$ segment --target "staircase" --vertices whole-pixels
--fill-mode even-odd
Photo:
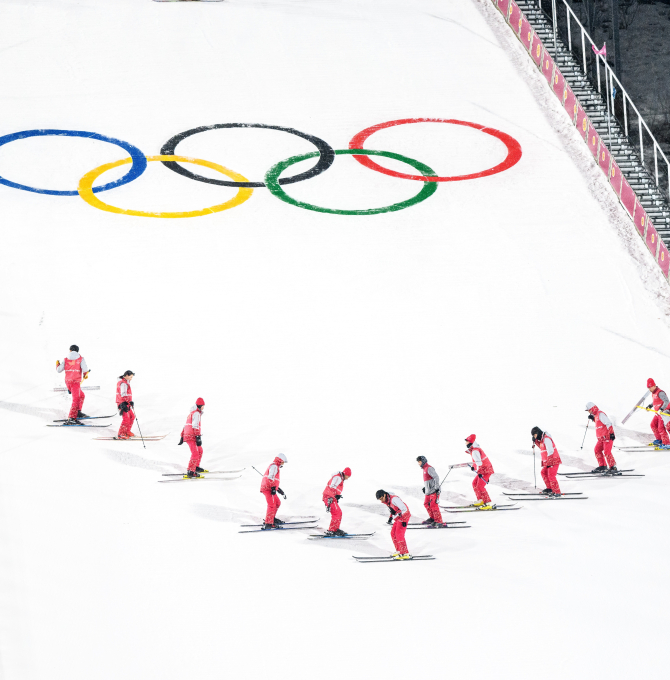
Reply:
[[[606,143],[613,157],[666,245],[670,248],[670,206],[667,199],[656,184],[654,179],[644,166],[636,150],[629,141],[615,117],[611,117],[608,131],[607,102],[583,72],[580,64],[563,43],[558,36],[554,47],[552,20],[538,6],[537,0],[515,0],[552,57],[603,141]]]

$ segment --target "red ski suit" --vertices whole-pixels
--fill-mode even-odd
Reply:
[[[590,409],[589,413],[595,417],[596,435],[598,439],[594,451],[599,466],[610,467],[616,467],[616,462],[612,454],[613,441],[610,439],[610,435],[614,432],[612,423],[606,414],[596,406]]]
[[[125,378],[121,378],[117,383],[116,402],[118,408],[124,402],[128,403],[132,401],[132,392],[130,384]],[[122,422],[117,435],[120,438],[126,438],[132,435],[131,431],[135,418],[134,410],[129,406],[127,411],[122,414]]]
[[[71,351],[57,367],[57,373],[65,372],[65,383],[68,390],[72,396],[72,401],[69,413],[69,418],[76,418],[81,410],[85,399],[85,395],[81,387],[82,376],[89,371],[84,358],[77,352]]]
[[[477,474],[472,483],[475,494],[478,500],[481,500],[490,504],[491,500],[486,488],[488,482],[494,471],[488,457],[480,447],[476,441],[472,445],[466,452],[470,454],[472,458],[474,469]]]
[[[261,483],[260,492],[264,494],[267,502],[267,509],[265,521],[266,524],[273,524],[277,511],[281,504],[279,496],[276,492],[280,482],[280,472],[283,462],[281,458],[276,457],[266,470]]]
[[[427,463],[422,465],[425,498],[424,505],[430,517],[437,523],[442,523],[443,519],[439,507],[439,496],[440,492],[439,483],[439,478],[434,468]]]
[[[540,448],[542,462],[541,475],[546,487],[551,489],[555,493],[559,494],[561,493],[557,478],[558,469],[562,462],[560,458],[559,453],[552,438],[546,431],[541,438],[535,440],[535,444]]]
[[[393,526],[391,531],[391,535],[396,551],[402,555],[409,553],[405,538],[406,526],[411,516],[408,508],[404,502],[396,495],[389,495],[385,503],[395,515]]]
[[[667,429],[670,425],[669,423],[670,419],[667,415],[664,417],[656,413],[651,422],[651,428],[654,433],[656,439],[661,441],[663,445],[670,445],[670,438]],[[659,411],[666,411],[670,403],[666,393],[657,386],[652,392],[653,404],[653,408]]]
[[[341,495],[343,489],[344,479],[344,474],[340,472],[336,472],[330,479],[323,493],[322,499],[331,515],[331,519],[329,531],[336,531],[339,529],[342,517],[342,512],[339,506],[337,496]]]
[[[193,405],[187,417],[186,423],[181,433],[182,440],[187,443],[191,452],[191,456],[188,467],[189,471],[195,472],[201,461],[203,452],[203,448],[196,443],[196,436],[201,436],[201,420],[202,414],[197,405]]]

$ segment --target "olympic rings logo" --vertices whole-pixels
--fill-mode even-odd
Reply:
[[[421,202],[436,192],[439,183],[469,180],[493,175],[509,169],[518,163],[523,152],[518,141],[504,132],[471,122],[449,119],[427,118],[409,118],[385,122],[365,129],[352,137],[347,149],[334,149],[322,139],[291,128],[263,124],[229,123],[198,127],[175,135],[164,144],[159,155],[146,156],[134,145],[120,140],[89,132],[51,129],[22,131],[0,137],[0,147],[10,142],[37,136],[68,136],[89,138],[119,146],[129,154],[128,158],[102,165],[85,174],[80,180],[77,190],[63,191],[40,189],[16,183],[0,176],[0,184],[17,189],[37,193],[61,196],[79,196],[90,205],[101,210],[118,214],[159,218],[178,218],[202,216],[230,209],[242,204],[250,198],[254,189],[266,187],[277,198],[297,207],[318,212],[343,215],[371,215],[401,210]],[[427,164],[396,153],[363,148],[365,143],[376,131],[396,126],[423,122],[448,124],[470,127],[500,140],[507,149],[506,157],[500,164],[476,173],[453,176],[438,176]],[[302,138],[315,145],[316,151],[291,157],[276,164],[267,171],[263,182],[251,181],[239,173],[213,162],[175,154],[178,144],[185,139],[205,131],[226,128],[258,128],[282,131]],[[326,208],[292,198],[282,187],[315,177],[329,169],[338,155],[352,155],[362,166],[392,177],[421,182],[422,186],[419,192],[408,200],[381,207],[361,210],[343,210]],[[239,189],[231,200],[204,209],[182,212],[150,212],[119,208],[104,202],[96,195],[127,184],[140,177],[146,169],[149,162],[160,162],[170,170],[194,181]],[[409,174],[387,169],[371,159],[371,155],[390,158],[408,165],[420,174]],[[94,181],[110,170],[129,164],[131,169],[118,180],[94,187]],[[197,174],[182,166],[181,163],[210,168],[228,179],[216,179]],[[294,164],[314,158],[316,162],[310,169],[296,175],[281,177]]]

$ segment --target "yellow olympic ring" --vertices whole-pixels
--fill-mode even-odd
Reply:
[[[133,162],[131,157],[122,160],[102,165],[83,176],[79,183],[78,192],[82,199],[94,207],[106,211],[126,215],[161,218],[180,218],[200,216],[223,211],[238,206],[250,198],[253,192],[253,188],[240,187],[236,195],[230,200],[220,204],[200,210],[181,212],[153,212],[124,209],[109,205],[101,201],[93,192],[93,184],[96,179],[105,172],[112,169]],[[236,172],[215,163],[199,159],[181,156],[168,155],[146,156],[148,162],[159,161],[174,161],[186,163],[191,163],[213,169],[236,181],[248,183],[248,179]]]

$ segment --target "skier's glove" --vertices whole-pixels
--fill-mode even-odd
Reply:
[[[184,442],[183,437],[184,436],[180,437],[180,441],[179,441],[178,445],[182,445]]]
[[[609,438],[612,441],[616,440],[615,439],[615,435],[614,433],[610,433]]]
[[[387,524],[392,524],[393,518],[393,514],[390,514],[388,519]]]
[[[125,414],[128,410],[129,407],[128,406],[127,402],[121,402],[119,405],[119,410],[121,414]]]
[[[589,414],[588,417],[589,420],[594,421],[595,421],[595,416],[593,414]]]
[[[645,407],[650,410],[653,410],[653,403],[652,403],[648,405]],[[58,364],[60,362],[57,362],[57,366]]]
[[[197,446],[201,446],[202,444],[202,440],[200,435],[196,435],[195,441],[196,441]]]
[[[424,488],[423,486],[422,491],[425,495],[425,487]]]
[[[271,495],[275,496],[277,492],[276,487],[271,487],[270,492],[271,490]]]
[[[83,374],[83,379],[87,379],[90,372],[91,371],[88,371]]]
[[[402,525],[403,527],[407,527],[407,522],[404,522],[403,520]]]
[[[129,406],[134,408],[134,401],[130,401],[128,402]]]
[[[475,469],[473,465],[468,465],[468,467],[472,470],[470,471],[475,471]]]
[[[61,361],[57,360],[56,365],[58,367],[60,366],[60,362]]]
[[[342,497],[342,495],[339,495],[339,494],[335,496],[335,498],[338,502]]]

